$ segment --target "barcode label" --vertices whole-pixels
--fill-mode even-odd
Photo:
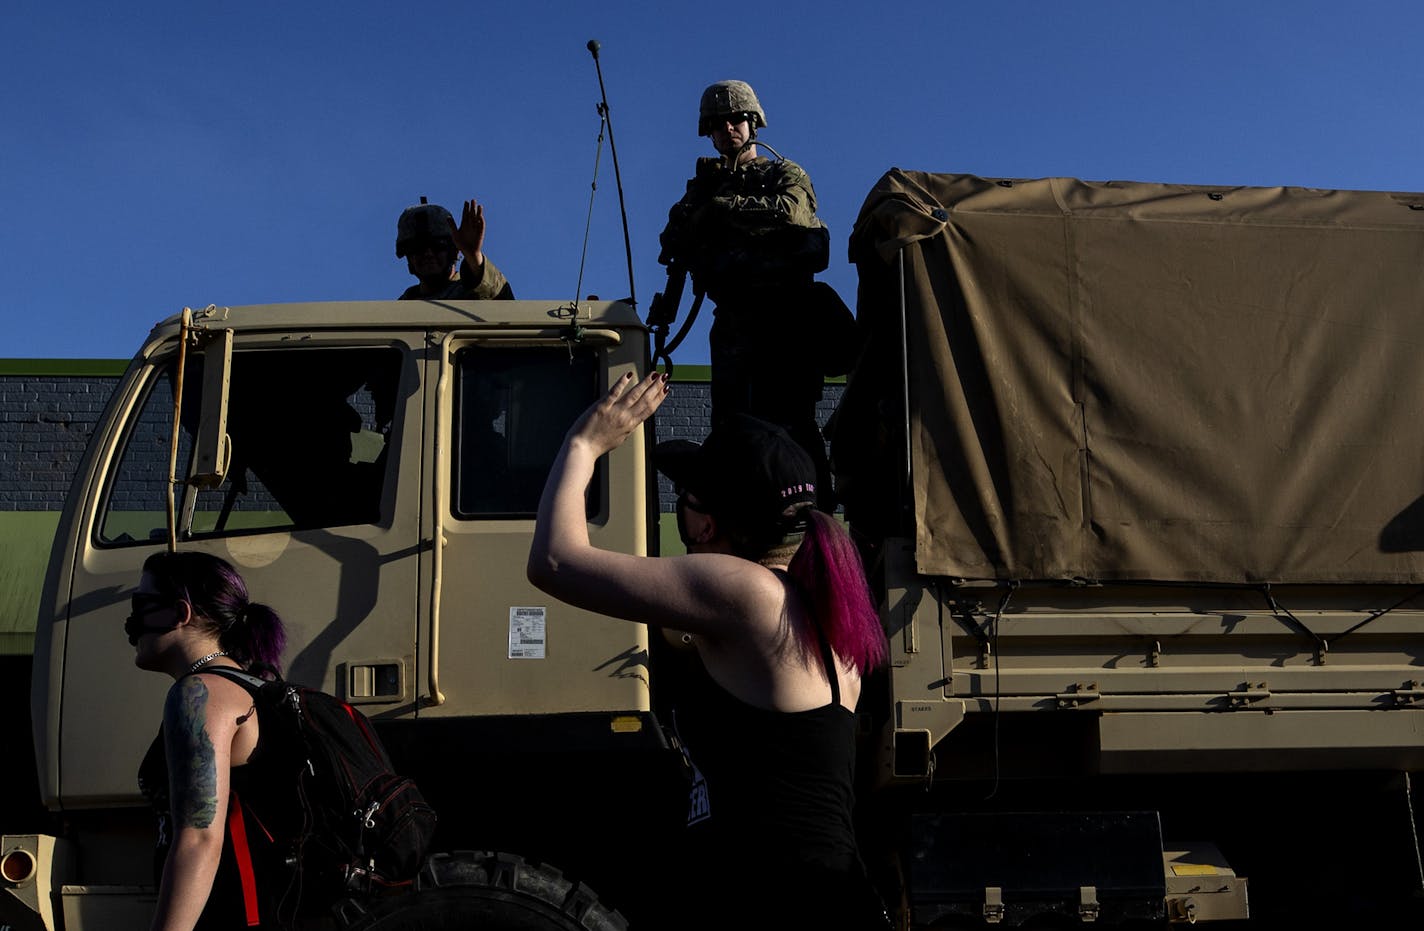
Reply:
[[[546,655],[546,607],[511,607],[509,617],[509,647],[508,658],[513,659],[543,659]]]

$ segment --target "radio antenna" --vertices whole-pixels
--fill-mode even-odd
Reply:
[[[599,59],[600,43],[595,39],[590,39],[586,46],[593,58],[598,79],[601,98],[598,111],[608,129],[609,143],[614,168],[625,247],[625,252],[629,285],[629,303],[636,308],[637,304],[634,280],[632,255],[625,201],[609,106]]]

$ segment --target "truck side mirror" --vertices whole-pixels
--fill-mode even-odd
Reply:
[[[200,417],[195,443],[192,471],[187,484],[200,488],[217,488],[225,480],[232,456],[231,439],[226,430],[234,331],[228,329],[205,331],[202,349],[204,359]]]

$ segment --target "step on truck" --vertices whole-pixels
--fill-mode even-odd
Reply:
[[[1424,197],[1411,194],[981,178],[893,170],[870,193],[850,239],[864,349],[829,431],[840,497],[880,603],[892,659],[862,692],[858,829],[865,860],[900,928],[1307,920],[1313,916],[1418,916],[1422,889],[1417,779],[1424,752],[1424,271]],[[47,574],[35,646],[32,712],[39,782],[50,830],[0,839],[0,926],[53,931],[146,928],[153,907],[152,824],[133,777],[158,724],[166,682],[134,668],[121,624],[144,558],[169,544],[227,558],[290,625],[287,677],[334,693],[367,713],[440,814],[439,853],[406,898],[347,903],[347,927],[398,929],[435,917],[461,928],[514,908],[535,928],[662,927],[684,776],[662,729],[682,660],[646,629],[553,603],[526,582],[524,568],[541,486],[567,425],[617,378],[651,365],[650,332],[626,303],[509,302],[345,302],[205,309],[164,320],[150,334],[115,390],[66,501]],[[660,511],[650,426],[601,461],[586,504],[593,542],[625,553],[656,553]],[[747,850],[747,881],[786,895]]]

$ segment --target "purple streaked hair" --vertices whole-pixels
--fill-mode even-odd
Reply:
[[[870,593],[860,556],[848,534],[831,516],[810,507],[808,525],[802,542],[788,566],[788,574],[796,580],[809,602],[810,615],[819,626],[835,655],[863,675],[886,661],[887,645]],[[798,632],[804,649],[819,651],[813,632],[802,627]]]
[[[189,602],[197,619],[207,622],[207,628],[217,634],[219,646],[244,668],[255,673],[267,672],[280,677],[280,657],[286,643],[285,628],[279,616],[268,606],[250,601],[245,582],[232,565],[218,557],[198,551],[168,552],[154,553],[144,561],[143,571],[151,576],[160,596]]]

